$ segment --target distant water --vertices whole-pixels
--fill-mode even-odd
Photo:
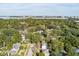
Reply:
[[[4,19],[8,19],[10,17],[4,16],[0,16],[0,18]]]

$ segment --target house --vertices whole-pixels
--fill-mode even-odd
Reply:
[[[76,49],[75,52],[78,53],[79,53],[79,49]]]
[[[47,49],[47,43],[43,42],[42,45],[41,51],[42,49],[42,52],[46,55],[44,56],[49,56],[49,49]]]
[[[20,45],[20,43],[15,43],[17,44],[13,44],[13,46],[11,50],[10,49],[10,54],[13,55],[15,55],[19,49]]]

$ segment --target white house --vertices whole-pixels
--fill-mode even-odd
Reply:
[[[49,50],[47,48],[47,43],[43,42],[42,46],[42,50],[45,55],[45,56],[49,56]]]

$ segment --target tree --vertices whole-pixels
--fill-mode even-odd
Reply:
[[[17,30],[11,29],[5,29],[1,32],[0,39],[0,43],[3,47],[7,47],[7,49],[11,49],[13,44],[21,41],[21,37],[19,33],[20,32],[15,31]]]
[[[47,43],[48,45],[50,56],[56,56],[60,54],[61,50],[63,50],[63,44],[64,46],[63,42],[60,41],[56,39],[57,40],[51,40]]]
[[[68,56],[72,56],[76,54],[75,53],[73,46],[68,42],[66,42],[64,46],[64,50],[66,51]]]
[[[35,54],[38,56],[44,56],[46,55],[42,52],[40,52]]]
[[[29,38],[31,43],[36,43],[40,42],[40,34],[38,33],[33,33],[35,34],[31,33],[26,34],[28,35],[28,39]]]

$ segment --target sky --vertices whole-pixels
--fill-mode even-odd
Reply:
[[[79,16],[79,4],[77,3],[0,3],[0,16]]]

